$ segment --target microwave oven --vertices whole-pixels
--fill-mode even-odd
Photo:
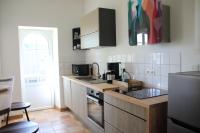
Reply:
[[[90,65],[88,64],[72,64],[72,74],[76,76],[89,76],[90,74]]]

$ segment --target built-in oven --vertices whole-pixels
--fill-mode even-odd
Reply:
[[[89,88],[87,90],[87,109],[88,119],[89,119],[95,123],[102,128],[104,128],[104,101],[104,97],[103,93]]]

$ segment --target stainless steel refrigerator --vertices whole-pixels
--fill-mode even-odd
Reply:
[[[168,133],[200,133],[200,72],[183,72],[181,73],[169,74],[169,83],[168,94],[169,98],[168,105]]]

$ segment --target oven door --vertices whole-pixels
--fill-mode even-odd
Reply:
[[[101,127],[104,128],[104,116],[103,109],[104,111],[103,106],[103,100],[96,98],[92,96],[87,95],[87,104],[88,114],[88,118],[94,122]]]

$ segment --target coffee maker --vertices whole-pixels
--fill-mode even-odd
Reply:
[[[107,63],[107,69],[108,71],[112,71],[115,75],[115,79],[117,80],[121,80],[121,63],[119,62],[113,62],[111,63]]]

